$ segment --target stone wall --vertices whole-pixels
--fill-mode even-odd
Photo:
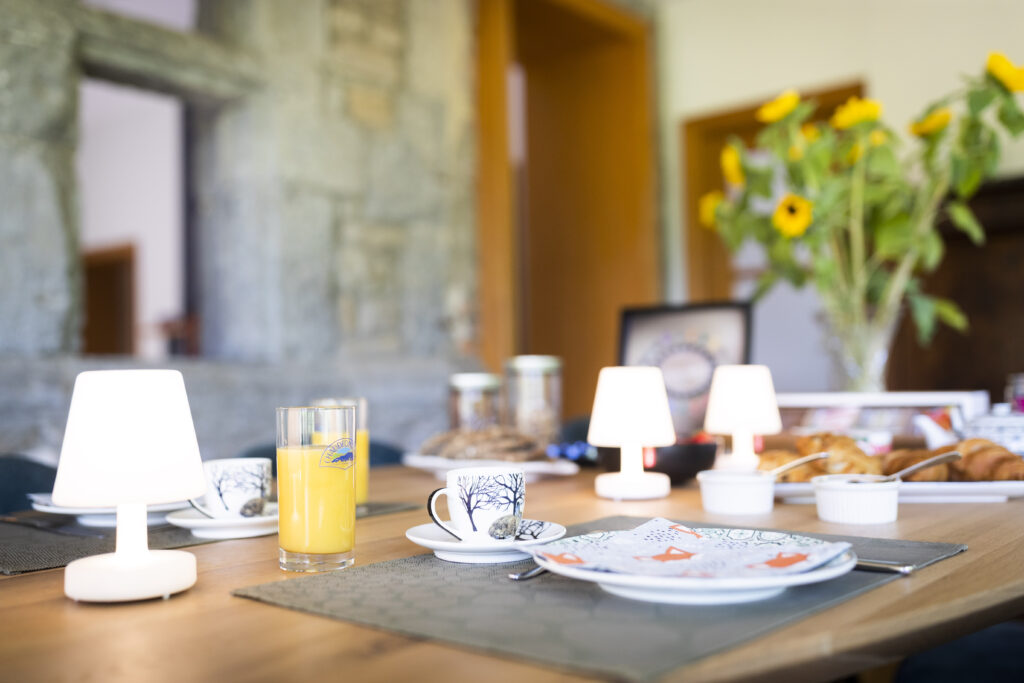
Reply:
[[[430,2],[327,0],[322,2],[282,3],[272,0],[230,0],[200,5],[200,31],[257,57],[263,65],[264,86],[239,101],[199,116],[196,137],[200,161],[197,172],[204,350],[215,357],[274,361],[386,351],[414,355],[446,354],[470,341],[456,336],[467,310],[449,310],[450,304],[472,300],[473,229],[472,20],[468,1]]]
[[[409,448],[443,423],[445,379],[450,371],[473,365],[474,235],[473,4],[470,0],[302,0],[202,0],[196,33],[180,33],[83,6],[72,0],[0,0],[0,452],[34,450],[53,453],[60,442],[74,375],[81,369],[139,366],[134,360],[74,358],[81,326],[75,182],[73,173],[78,79],[84,74],[178,95],[190,106],[195,160],[192,181],[198,233],[199,299],[204,360],[169,363],[184,370],[205,457],[222,457],[273,438],[273,408],[325,395],[359,393],[370,397],[375,435]]]

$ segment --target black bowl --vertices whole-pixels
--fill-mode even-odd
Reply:
[[[645,468],[649,471],[660,472],[668,475],[673,486],[681,485],[693,478],[700,471],[713,467],[717,449],[717,443],[692,443],[656,448],[656,460],[654,466]],[[610,471],[620,470],[620,449],[600,447],[598,451],[598,465]]]

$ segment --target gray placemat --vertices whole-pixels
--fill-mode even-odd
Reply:
[[[10,575],[65,566],[72,561],[92,555],[113,552],[115,543],[115,528],[86,527],[77,523],[74,517],[30,511],[22,511],[5,516],[12,519],[18,519],[21,523],[7,523],[0,519],[0,573]],[[155,549],[169,549],[209,543],[218,540],[195,537],[189,530],[169,525],[149,527],[149,547]],[[400,502],[371,502],[357,508],[357,519],[421,508],[420,504]]]
[[[358,567],[341,572],[292,579],[236,590],[233,594],[281,606],[397,632],[419,638],[433,639],[591,674],[633,680],[649,680],[698,659],[732,647],[898,578],[894,575],[856,571],[827,582],[790,588],[775,598],[756,602],[717,606],[672,606],[628,600],[607,594],[595,584],[549,574],[524,582],[510,582],[506,574],[534,566],[531,560],[495,565],[470,565],[445,562],[429,554]],[[859,556],[925,565],[963,551],[967,546],[851,537],[841,537],[850,540]],[[609,517],[569,528],[570,535],[596,530],[631,529],[646,519],[628,517]],[[703,523],[679,521],[690,526],[716,526]]]
[[[56,526],[53,530],[26,526],[22,524],[0,523],[0,573],[8,575],[66,566],[70,561],[97,554],[113,552],[115,547],[115,529],[90,529],[70,521],[63,525]],[[150,528],[148,537],[149,547],[153,549],[167,549],[209,543],[213,540],[196,538],[189,530],[168,525]]]

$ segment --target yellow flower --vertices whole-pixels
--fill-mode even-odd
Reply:
[[[888,140],[888,136],[885,131],[876,129],[869,134],[868,139],[870,146],[877,147],[885,144]]]
[[[919,137],[926,137],[938,133],[947,127],[951,120],[952,116],[951,110],[947,107],[943,107],[932,112],[923,118],[912,123],[909,129],[912,134]]]
[[[741,159],[739,151],[732,145],[726,145],[722,150],[720,157],[720,162],[723,174],[726,180],[730,185],[737,186],[742,186],[745,182],[745,175],[741,163]]]
[[[757,120],[761,122],[768,123],[779,121],[793,111],[800,102],[800,97],[797,91],[793,89],[788,89],[782,93],[773,100],[764,104],[757,110],[756,115]]]
[[[798,195],[790,193],[783,197],[774,211],[772,222],[775,228],[784,236],[789,238],[798,237],[804,234],[812,221],[812,202]]]
[[[807,122],[801,126],[801,132],[803,136],[808,142],[812,142],[818,139],[821,135],[820,130],[816,124]]]
[[[988,57],[986,66],[987,72],[1000,82],[1011,92],[1020,92],[1024,91],[1024,66],[1018,67],[1011,62],[1006,55],[996,52],[991,52]]]
[[[848,101],[837,108],[830,121],[832,126],[840,130],[844,130],[864,121],[875,121],[881,116],[882,106],[877,100],[863,99],[853,96]]]
[[[713,228],[716,222],[716,213],[719,206],[724,199],[723,193],[717,190],[706,193],[699,199],[699,217],[700,223],[706,227]]]
[[[801,160],[804,156],[803,149],[798,145],[791,145],[788,150],[788,157],[791,162],[797,162]]]

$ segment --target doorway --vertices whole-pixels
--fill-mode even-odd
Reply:
[[[479,3],[479,100],[480,131],[479,246],[482,358],[496,372],[506,358],[518,354],[550,354],[563,358],[563,410],[567,417],[589,413],[599,368],[617,363],[619,316],[624,307],[651,304],[660,299],[654,142],[648,24],[599,0],[498,0]],[[521,120],[522,146],[517,151],[509,144],[509,124]],[[510,73],[518,73],[522,88],[509,88]]]

